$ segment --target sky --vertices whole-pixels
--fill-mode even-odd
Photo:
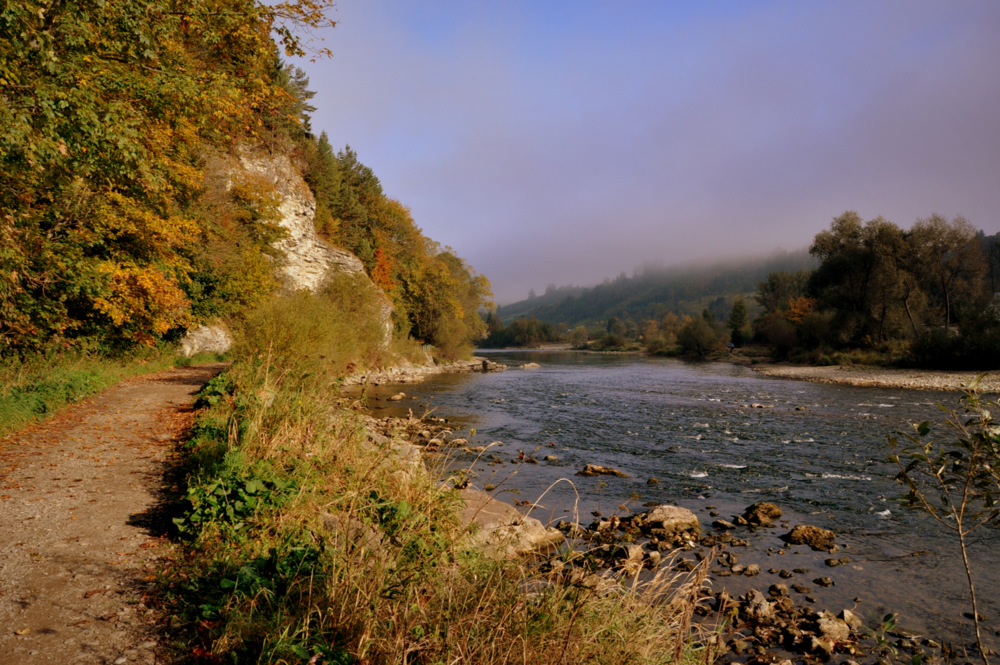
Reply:
[[[326,132],[335,150],[349,144],[380,180],[386,194],[408,206],[425,235],[452,248],[491,281],[498,303],[517,301],[550,285],[591,285],[647,263],[672,264],[739,258],[804,248],[843,211],[855,210],[866,220],[880,215],[905,228],[934,213],[963,217],[988,233],[1000,232],[1000,1],[986,0],[691,1],[339,0],[331,16],[339,25],[321,35],[334,58],[295,62],[308,73],[314,96],[313,129]]]

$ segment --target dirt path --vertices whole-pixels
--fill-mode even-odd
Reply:
[[[219,364],[174,369],[127,381],[63,412],[56,417],[0,443],[0,665],[164,663],[156,612],[145,605],[143,596],[156,570],[162,526],[152,517],[161,494],[173,444],[190,425],[194,392],[223,367]]]

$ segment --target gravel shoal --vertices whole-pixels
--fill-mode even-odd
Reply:
[[[964,372],[908,369],[893,369],[865,366],[826,366],[756,365],[752,368],[765,376],[826,383],[924,390],[942,390],[959,391],[978,376],[983,376],[979,387],[986,392],[1000,392],[1000,372]]]

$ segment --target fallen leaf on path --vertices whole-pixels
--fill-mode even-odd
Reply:
[[[30,628],[26,628],[19,630],[15,630],[14,633],[15,635],[22,636],[27,634],[30,632]]]
[[[87,599],[95,595],[104,593],[108,591],[108,588],[102,588],[89,591],[84,594],[84,598]]]

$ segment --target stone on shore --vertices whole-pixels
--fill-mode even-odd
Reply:
[[[654,537],[662,541],[673,542],[689,540],[697,535],[700,531],[700,525],[697,516],[691,511],[685,508],[667,505],[659,505],[643,513],[636,514],[628,520],[631,525],[639,529],[643,534]]]
[[[584,468],[576,473],[575,475],[584,476],[612,475],[617,477],[626,478],[631,477],[627,474],[617,469],[593,464],[587,464]]]
[[[805,544],[817,551],[823,551],[832,552],[839,548],[835,543],[835,536],[834,532],[823,528],[810,525],[797,525],[788,533],[782,536],[781,539],[790,544]]]
[[[774,605],[764,597],[760,590],[752,589],[740,598],[740,616],[762,625],[767,625],[772,623],[777,619]]]
[[[539,520],[521,515],[513,506],[497,500],[485,493],[471,488],[465,488],[459,493],[465,505],[459,516],[463,522],[473,526],[473,530],[464,542],[471,546],[482,546],[488,553],[500,557],[507,557],[525,554],[553,547],[563,542],[565,538],[558,529],[545,527]]]
[[[763,526],[769,524],[778,519],[782,516],[782,511],[777,505],[767,502],[757,502],[747,507],[742,516],[745,521],[751,525]]]

